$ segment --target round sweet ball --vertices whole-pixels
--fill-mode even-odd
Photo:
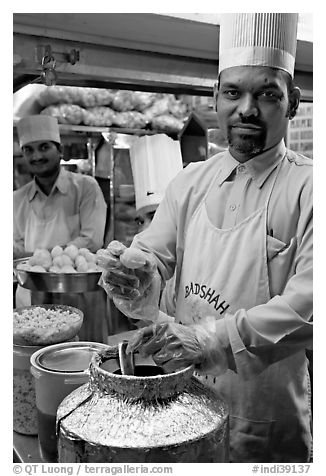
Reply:
[[[51,255],[53,259],[54,258],[63,254],[63,248],[60,246],[59,245],[55,246],[51,251]]]
[[[62,265],[63,266],[64,266],[68,265],[73,267],[74,260],[71,257],[64,253],[61,257]]]
[[[50,252],[46,249],[39,249],[34,252],[34,253],[32,257],[30,258],[29,263],[32,266],[38,265],[43,267],[47,270],[52,264],[52,258]]]
[[[78,255],[75,260],[75,266],[78,267],[79,265],[86,264],[87,266],[87,261],[85,257],[84,256]]]
[[[64,266],[64,264],[62,258],[63,255],[60,255],[55,257],[54,256],[52,266],[55,267],[60,268]]]
[[[89,253],[91,252],[86,248],[80,248],[78,252],[80,256],[84,256],[88,254]]]
[[[87,262],[94,263],[98,262],[97,261],[97,256],[89,251],[88,253],[84,255],[85,258]]]
[[[43,267],[39,265],[35,265],[31,267],[30,271],[35,272],[46,272],[46,269]]]
[[[68,245],[64,250],[64,254],[69,256],[70,257],[73,262],[77,256],[79,252],[77,247],[74,245]]]
[[[84,273],[87,272],[88,268],[88,264],[86,260],[82,261],[78,261],[80,262],[76,265],[76,271],[80,273]],[[79,257],[82,258],[84,257]]]
[[[61,273],[76,273],[76,271],[73,266],[69,265],[64,265],[60,270]]]
[[[19,270],[30,271],[31,269],[31,268],[30,264],[26,263],[19,263],[17,266],[17,270]]]
[[[98,272],[99,270],[95,262],[88,262],[87,272]]]
[[[142,267],[146,265],[146,254],[140,250],[136,248],[127,248],[120,257],[120,260],[123,265],[128,268],[133,269],[137,269]]]
[[[61,271],[61,270],[58,266],[54,266],[54,265],[50,267],[49,270],[50,273],[60,273]]]

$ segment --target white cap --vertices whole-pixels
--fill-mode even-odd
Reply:
[[[236,66],[268,66],[286,71],[293,77],[295,61],[298,13],[230,13],[232,14],[222,14],[220,28],[219,65],[219,73],[225,69]]]
[[[130,158],[134,183],[135,192],[136,210],[145,213],[155,210],[160,203],[164,196],[166,188],[169,183],[183,168],[181,150],[179,141],[173,139],[164,134],[157,134],[150,136],[144,136],[137,139],[130,148]]]
[[[55,117],[43,115],[33,115],[24,117],[17,123],[17,131],[19,139],[19,143],[20,147],[32,142],[39,141],[54,141],[60,144],[60,135],[58,123],[57,119]]]

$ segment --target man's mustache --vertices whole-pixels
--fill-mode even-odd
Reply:
[[[41,158],[39,159],[34,159],[30,161],[30,164],[36,164],[40,162],[45,162],[48,160],[45,158]]]
[[[230,127],[240,127],[245,125],[254,127],[259,128],[261,129],[265,127],[265,124],[258,120],[258,121],[249,117],[250,118],[246,118],[242,117],[244,118],[239,118],[235,123],[231,124],[230,123]]]

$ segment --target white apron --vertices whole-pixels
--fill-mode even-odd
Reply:
[[[185,247],[176,307],[176,321],[186,324],[200,323],[200,316],[214,315],[219,319],[240,309],[247,309],[268,302],[270,298],[266,248],[267,236],[267,212],[269,200],[281,165],[274,172],[274,176],[265,205],[231,229],[218,229],[210,222],[206,209],[206,200],[211,187],[216,183],[217,174],[213,179],[208,191],[191,218],[185,237]],[[270,366],[257,376],[245,380],[230,370],[218,377],[207,376],[203,377],[204,381],[215,389],[219,395],[228,403],[230,412],[230,462],[305,462],[309,460],[310,440],[306,352],[302,351]],[[246,350],[233,324],[232,335],[232,349],[242,352]]]
[[[25,234],[25,250],[29,252],[34,252],[36,248],[45,248],[50,249],[57,245],[65,245],[75,237],[74,230],[71,229],[71,224],[68,224],[67,219],[62,208],[55,210],[53,214],[49,219],[43,220],[38,217],[32,208],[26,223]]]
[[[32,208],[26,222],[24,245],[27,252],[33,252],[38,248],[43,248],[50,249],[57,245],[63,245],[69,242],[72,238],[65,216],[62,209],[55,210],[52,216],[47,220],[40,219]],[[31,305],[31,292],[28,290],[18,285],[16,295],[16,307],[23,307]]]
[[[84,322],[79,334],[80,340],[102,342],[106,343],[108,333],[106,320],[108,315],[107,302],[105,291],[100,288],[98,291],[81,293],[50,293],[30,291],[18,285],[16,295],[16,307],[21,307],[28,306],[32,304],[59,304],[72,306],[81,310],[84,314]],[[50,249],[57,245],[65,245],[79,235],[79,217],[75,215],[71,217],[67,217],[64,213],[63,208],[58,207],[49,219],[45,220],[39,218],[33,209],[31,211],[26,223],[25,236],[25,247],[26,251],[33,252],[37,248],[45,248]]]

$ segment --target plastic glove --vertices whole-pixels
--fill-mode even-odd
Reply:
[[[164,323],[155,324],[140,330],[137,333],[130,341],[127,348],[127,353],[138,351],[143,355],[151,355],[156,364],[163,367],[165,371],[172,372],[194,364],[199,371],[212,373],[208,370],[214,368],[213,374],[218,375],[223,373],[228,369],[228,365],[226,353],[214,332],[216,319],[208,316],[201,325],[192,325],[186,326],[181,324],[168,322]]]
[[[146,253],[136,248],[127,248],[121,243],[117,241],[113,241],[108,245],[107,249],[97,253],[97,257],[98,264],[103,270],[99,284],[103,287],[118,309],[127,316],[134,319],[148,320],[152,322],[158,321],[159,313],[158,303],[160,295],[161,285],[161,279],[159,274],[154,256],[149,253]]]
[[[142,296],[151,283],[154,274],[156,270],[156,264],[154,259],[151,255],[134,248],[129,248],[114,239],[105,250],[100,250],[97,254],[98,265],[103,269],[101,284],[111,298],[115,298],[120,297],[126,299],[134,299]]]

